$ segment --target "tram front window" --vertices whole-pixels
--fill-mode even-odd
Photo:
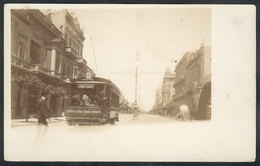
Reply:
[[[98,105],[103,105],[104,103],[104,99],[107,99],[106,94],[104,90],[101,91],[100,89],[77,89],[79,88],[72,90],[71,101],[71,105],[74,106],[81,106]]]
[[[91,92],[85,90],[81,90],[79,91],[74,91],[73,95],[72,93],[71,104],[73,106],[87,106],[93,104],[94,104],[93,101],[93,96]]]
[[[80,100],[80,96],[78,94],[74,94],[73,96],[72,94],[72,106],[79,106],[81,101]]]

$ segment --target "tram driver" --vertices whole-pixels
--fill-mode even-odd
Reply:
[[[78,94],[74,94],[72,97],[72,104],[73,106],[77,106],[80,105],[80,96]]]

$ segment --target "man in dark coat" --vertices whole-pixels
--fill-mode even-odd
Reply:
[[[36,141],[38,142],[40,138],[41,142],[44,138],[47,132],[48,128],[48,124],[46,120],[48,117],[48,109],[46,101],[47,102],[46,98],[47,100],[47,94],[43,94],[39,102],[37,109],[37,113],[38,125],[36,133]],[[43,126],[43,130],[42,128]]]
[[[46,95],[43,95],[40,100],[38,106],[38,110],[37,108],[38,114],[37,112],[38,123],[39,125],[43,125],[48,126],[48,124],[46,120],[48,117],[48,109],[46,101]]]

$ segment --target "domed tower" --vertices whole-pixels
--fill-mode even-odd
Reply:
[[[171,102],[172,98],[172,97],[174,94],[175,93],[173,85],[174,83],[174,73],[172,73],[169,67],[169,65],[165,71],[164,77],[163,77],[162,94],[162,103],[165,104],[169,104]]]

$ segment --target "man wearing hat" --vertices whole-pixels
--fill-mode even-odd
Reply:
[[[48,117],[48,109],[46,101],[47,102],[46,98],[47,100],[47,94],[45,93],[43,93],[41,98],[40,99],[38,106],[37,113],[38,123],[39,125],[43,125],[48,126],[48,124],[46,120]]]
[[[47,95],[49,94],[45,93],[42,93],[42,95],[39,101],[39,103],[37,109],[37,113],[38,125],[36,135],[36,140],[37,142],[40,137],[41,141],[45,136],[47,132],[48,126],[48,124],[46,120],[48,118],[48,114],[47,99]],[[43,131],[42,129],[43,126]]]

